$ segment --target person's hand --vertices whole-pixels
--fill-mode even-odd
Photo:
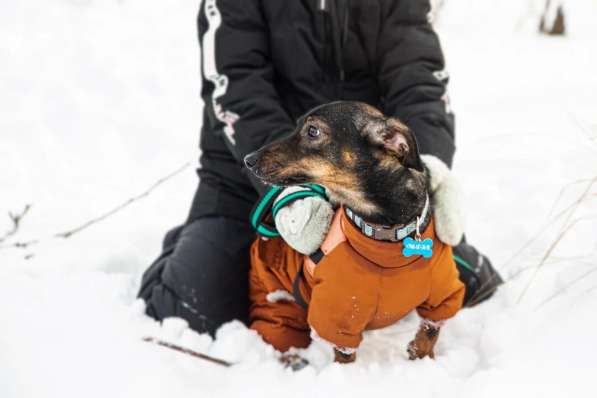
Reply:
[[[458,182],[444,162],[432,155],[422,155],[421,157],[430,177],[430,194],[434,217],[435,227],[436,234],[441,241],[451,246],[457,246],[461,241],[464,234],[464,218],[460,202],[460,188]]]
[[[289,245],[302,254],[309,255],[316,251],[320,246],[327,234],[334,212],[332,205],[327,201],[319,197],[311,197],[300,199],[279,210],[275,219],[277,230]],[[458,182],[446,165],[439,159],[432,155],[421,155],[422,159],[430,175],[430,193],[433,210],[436,232],[439,239],[448,245],[455,246],[461,242],[464,234],[464,218],[460,205],[460,188]],[[277,200],[296,191],[308,189],[294,185],[282,191]]]
[[[407,351],[409,355],[409,360],[420,359],[426,357],[434,358],[434,347],[438,339],[441,323],[435,322],[427,319],[423,319],[414,339],[408,345]]]
[[[331,204],[321,197],[315,196],[297,200],[282,208],[277,213],[275,219],[276,228],[284,240],[294,249],[302,254],[309,255],[315,252],[319,248],[326,236],[329,229],[334,214],[334,210]],[[293,186],[285,189],[281,192],[276,200],[276,202],[285,196],[298,191],[308,189],[298,186]]]

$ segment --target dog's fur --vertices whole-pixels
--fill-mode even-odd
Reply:
[[[288,137],[263,148],[247,156],[246,163],[253,173],[265,183],[286,186],[304,183],[314,183],[324,186],[332,201],[350,207],[369,222],[391,225],[408,223],[422,212],[429,186],[429,180],[424,169],[413,133],[399,119],[386,117],[375,108],[364,103],[339,101],[317,107],[299,119],[296,130]],[[309,135],[309,128],[317,128],[320,134],[314,138]]]

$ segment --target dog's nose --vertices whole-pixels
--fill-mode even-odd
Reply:
[[[247,168],[252,169],[256,164],[258,159],[258,155],[256,151],[245,156],[244,161],[245,164]]]

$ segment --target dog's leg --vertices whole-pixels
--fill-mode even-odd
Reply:
[[[334,348],[334,360],[335,362],[345,364],[354,362],[356,359],[356,351],[352,350],[349,352],[341,350],[337,348]]]
[[[407,349],[410,360],[419,359],[429,356],[430,358],[434,359],[434,347],[438,339],[441,323],[425,319],[423,319],[414,339],[408,345]]]
[[[293,371],[297,371],[301,370],[309,365],[309,361],[296,354],[283,354],[279,360],[283,364],[285,368],[289,368]]]

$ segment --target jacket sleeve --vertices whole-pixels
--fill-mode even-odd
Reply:
[[[375,273],[364,272],[371,264],[356,254],[348,242],[341,242],[331,252],[325,255],[314,271],[312,288],[307,321],[313,331],[320,338],[336,347],[347,348],[358,348],[363,338],[363,332],[373,317],[377,304],[378,294],[369,287],[376,285],[379,276]]]
[[[446,90],[448,79],[443,55],[438,38],[427,18],[430,8],[430,0],[401,0],[388,1],[382,10],[384,16],[378,43],[378,83],[382,93],[384,113],[399,118],[413,130],[416,136],[421,154],[435,155],[450,167],[455,150],[454,139],[454,118],[449,110]]]
[[[417,308],[418,314],[423,318],[435,321],[440,321],[448,319],[452,317],[461,309],[465,293],[465,287],[459,278],[459,273],[453,259],[451,247],[445,245],[441,245],[441,249],[433,264],[430,294],[426,301]]]
[[[258,0],[203,0],[198,19],[199,37],[202,50],[202,97],[205,104],[208,120],[203,120],[215,133],[221,135],[237,161],[242,164],[244,156],[283,134],[293,129],[292,120],[282,107],[273,82],[274,73],[268,46],[268,31]]]

